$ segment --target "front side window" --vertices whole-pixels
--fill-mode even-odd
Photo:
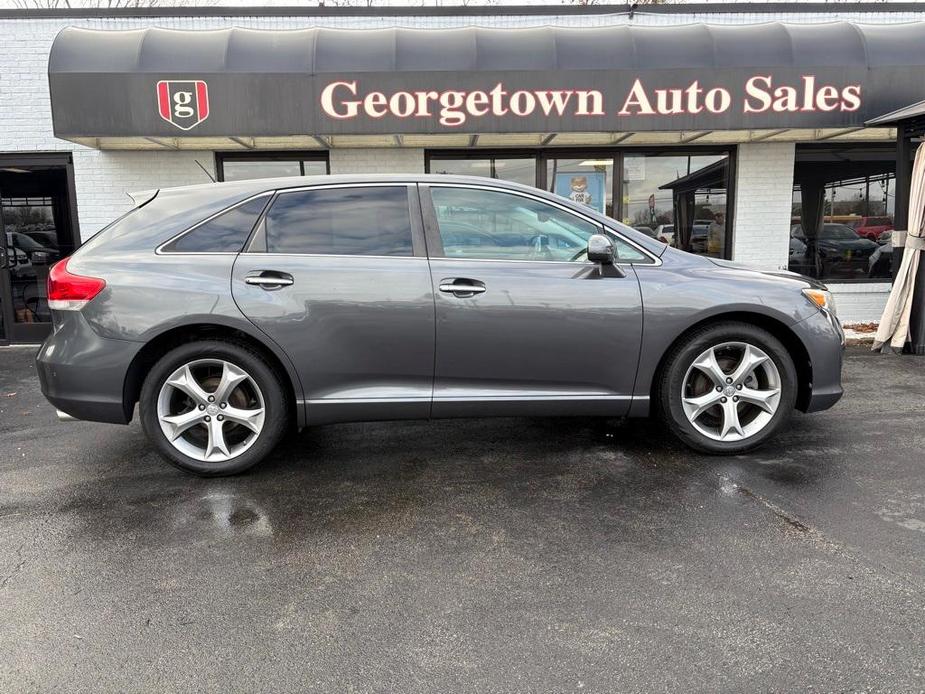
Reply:
[[[432,187],[430,191],[445,258],[454,258],[574,262],[585,262],[588,239],[593,235],[602,233],[601,227],[554,206],[534,199],[505,192],[451,187]],[[647,256],[623,241],[614,238],[617,260],[625,262],[648,262]]]
[[[204,252],[208,253],[227,252],[235,253],[240,252],[270,198],[270,195],[264,195],[240,204],[204,223],[165,246],[164,250],[168,252]]]
[[[281,193],[266,214],[267,251],[280,253],[351,255],[412,256],[412,230],[406,186],[368,186],[307,190]]]

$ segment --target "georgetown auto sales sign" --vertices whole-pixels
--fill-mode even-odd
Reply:
[[[322,86],[317,98],[317,114],[305,114],[319,124],[314,129],[318,134],[337,133],[473,131],[525,131],[627,129],[669,129],[700,127],[715,129],[719,120],[729,127],[757,127],[756,123],[771,123],[760,115],[775,117],[774,124],[818,121],[819,125],[846,121],[837,114],[855,114],[863,105],[863,89],[861,83],[829,83],[813,75],[801,75],[797,83],[775,83],[774,75],[757,75],[747,78],[739,91],[722,86],[705,86],[696,78],[683,87],[649,88],[643,78],[636,78],[625,92],[612,99],[605,90],[596,88],[522,89],[500,81],[487,89],[410,89],[381,90],[381,80],[357,79],[330,81]],[[208,84],[203,80],[161,80],[156,83],[157,111],[162,119],[182,131],[193,130],[210,116]],[[248,134],[261,134],[242,124]],[[829,118],[814,119],[813,114]]]
[[[140,136],[202,137],[464,133],[684,131],[854,127],[925,96],[925,23],[872,28],[835,23],[798,29],[775,24],[727,28],[679,27],[658,29],[659,48],[635,40],[654,36],[652,28],[497,30],[471,28],[448,31],[332,31],[323,29],[286,32],[224,30],[213,32],[166,31],[114,32],[67,28],[56,37],[48,64],[54,130],[60,138]]]
[[[366,90],[359,80],[329,82],[321,89],[319,106],[327,118],[343,121],[387,118],[400,120],[417,119],[430,123],[434,121],[443,128],[456,128],[484,118],[512,121],[586,118],[604,120],[611,116],[609,122],[641,116],[652,118],[679,116],[702,116],[701,120],[734,112],[741,113],[744,122],[750,114],[776,113],[780,114],[858,112],[862,103],[862,86],[858,84],[831,84],[819,82],[815,75],[803,75],[797,84],[774,84],[773,75],[756,75],[747,80],[735,98],[731,89],[721,86],[704,87],[697,78],[684,87],[648,89],[643,79],[636,78],[626,93],[615,100],[606,98],[602,89],[514,89],[499,82],[489,89],[457,90],[400,90],[388,93],[375,88]]]
[[[196,74],[167,80],[131,75],[121,80],[124,89],[114,89],[112,78],[101,88],[74,74],[61,84],[51,75],[55,131],[58,136],[283,136],[287,135],[550,132],[602,132],[847,127],[863,125],[864,121],[906,104],[925,93],[925,70],[907,73],[905,80],[873,80],[865,70],[860,75],[844,69],[821,69],[811,73],[793,70],[742,74],[718,70],[706,75],[674,70],[669,74],[627,75],[623,73],[584,71],[569,75],[523,72],[512,74],[486,73],[349,75],[323,79],[315,75]]]

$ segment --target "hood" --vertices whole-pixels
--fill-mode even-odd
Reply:
[[[847,239],[831,239],[823,238],[816,241],[817,245],[821,247],[830,248],[838,250],[872,250],[878,246],[875,242],[865,238]]]
[[[768,276],[791,280],[817,289],[826,290],[826,285],[817,279],[811,277],[787,270],[778,270],[764,271],[755,269],[742,264],[727,260],[709,257],[705,259],[719,267],[732,269]]]

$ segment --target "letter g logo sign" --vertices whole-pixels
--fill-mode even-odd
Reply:
[[[157,83],[157,95],[159,116],[182,130],[189,130],[205,120],[209,114],[209,107],[208,90],[206,82],[201,80],[177,81],[170,81],[162,80]]]

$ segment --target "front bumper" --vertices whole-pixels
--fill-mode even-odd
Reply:
[[[43,393],[49,402],[59,410],[76,419],[125,424],[132,418],[123,405],[123,391],[126,374],[132,361],[142,347],[142,343],[102,338],[92,329],[79,311],[61,311],[54,314],[55,329],[43,344],[36,357],[36,367]]]
[[[808,397],[799,403],[800,409],[808,413],[828,409],[837,403],[843,395],[841,376],[845,340],[844,333],[836,316],[818,311],[809,317],[795,324],[792,328],[807,350],[813,379],[808,388]]]

